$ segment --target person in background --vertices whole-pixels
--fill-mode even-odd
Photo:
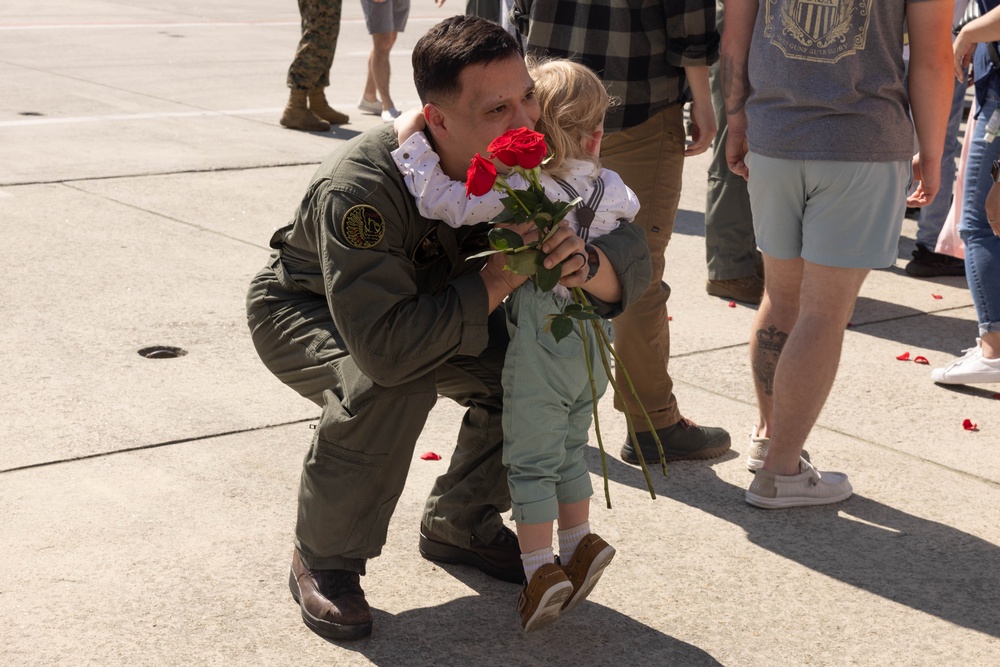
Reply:
[[[705,216],[705,240],[708,277],[705,291],[710,295],[754,305],[759,304],[763,293],[762,265],[753,230],[753,220],[746,180],[731,171],[726,161],[726,140],[728,132],[719,63],[711,65],[710,78],[713,105],[719,131],[712,145],[712,159],[708,168]],[[716,0],[716,24],[720,34],[724,31],[724,2]]]
[[[373,47],[368,59],[366,85],[357,107],[363,112],[380,116],[383,122],[391,122],[400,115],[392,99],[389,89],[391,71],[390,52],[397,39],[399,33],[404,31],[410,10],[410,0],[361,0],[367,29],[373,40]],[[446,0],[435,0],[437,6],[441,7]]]
[[[986,13],[964,26],[954,41],[954,68],[956,77],[964,81],[968,65],[972,64],[979,112],[974,125],[963,187],[963,202],[959,233],[965,245],[965,271],[977,314],[979,335],[976,345],[966,350],[963,356],[942,368],[933,369],[931,377],[933,381],[946,384],[1000,383],[1000,187],[1000,140],[995,139],[1000,122],[1000,58],[995,40],[1000,40],[1000,0],[986,0],[981,7]]]
[[[956,80],[953,86],[949,119],[947,124],[942,164],[941,189],[929,205],[920,209],[917,220],[916,248],[912,253],[912,258],[904,267],[906,274],[915,277],[965,276],[965,266],[962,258],[936,252],[937,241],[950,210],[956,172],[956,160],[961,150],[961,143],[958,139],[958,134],[963,117],[967,84],[965,80]],[[958,26],[969,0],[956,0],[954,4],[953,26]]]
[[[340,29],[342,0],[298,0],[301,22],[301,36],[296,53],[287,75],[287,84],[290,89],[290,97],[280,120],[281,125],[290,129],[318,132],[328,131],[331,124],[345,124],[350,119],[347,115],[331,108],[326,99],[324,89],[330,85],[329,77]]]
[[[750,358],[760,417],[753,429],[747,466],[756,473],[744,497],[749,504],[768,509],[836,503],[853,493],[847,474],[819,472],[800,454],[832,387],[838,369],[846,326],[869,270],[894,265],[906,205],[926,206],[938,192],[945,130],[952,86],[949,73],[951,0],[887,0],[869,5],[801,5],[798,0],[726,0],[726,29],[723,36],[721,69],[728,122],[727,158],[732,171],[747,178],[757,241],[764,258],[765,291],[750,341]],[[904,83],[903,46],[904,20],[908,27],[911,50],[908,95]],[[911,177],[921,183],[907,198]],[[912,156],[914,127],[920,152]],[[832,22],[829,10],[842,11]]]
[[[643,204],[633,223],[644,228],[653,266],[652,278],[643,296],[614,321],[616,351],[630,375],[639,398],[650,417],[667,461],[709,459],[721,456],[732,446],[729,434],[723,428],[702,426],[682,416],[668,369],[670,343],[667,301],[672,290],[663,280],[667,250],[679,204],[684,159],[708,150],[716,131],[709,81],[709,66],[717,59],[719,38],[715,26],[715,0],[670,3],[659,0],[515,0],[515,22],[524,36],[526,54],[538,57],[567,57],[587,65],[600,76],[612,96],[623,101],[606,114],[601,152],[602,165],[618,173]],[[646,462],[660,462],[658,449],[642,411],[630,394],[621,400],[616,396],[615,407],[630,414],[637,431],[635,441],[627,435],[620,455],[625,462],[639,465],[638,446]],[[690,119],[691,144],[686,146],[684,106],[691,102]],[[627,386],[619,368],[615,376],[619,386]]]

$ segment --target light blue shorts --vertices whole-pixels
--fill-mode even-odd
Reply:
[[[898,255],[898,242],[905,213],[905,198],[912,179],[911,161],[883,162],[852,162],[778,159],[751,153],[745,158],[750,171],[748,185],[757,244],[764,253],[778,259],[801,258],[814,264],[844,268],[884,268],[893,265]]]
[[[410,0],[386,0],[382,2],[374,2],[370,0],[361,0],[362,7],[365,18],[368,34],[380,34],[398,32],[404,32],[410,10]]]

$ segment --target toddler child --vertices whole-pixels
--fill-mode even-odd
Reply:
[[[518,600],[519,617],[526,633],[544,627],[586,599],[616,551],[589,528],[589,507],[593,489],[584,457],[594,406],[584,353],[590,356],[598,398],[606,391],[608,379],[601,361],[598,336],[591,331],[585,342],[578,329],[559,342],[545,329],[547,315],[561,313],[573,297],[561,284],[549,292],[540,292],[530,281],[515,290],[506,303],[510,338],[503,371],[503,453],[526,580]],[[636,197],[616,173],[601,168],[598,161],[605,113],[612,102],[598,76],[585,66],[567,60],[556,59],[529,64],[541,113],[535,129],[544,134],[551,159],[542,166],[540,181],[549,199],[567,201],[583,198],[565,220],[587,242],[630,222],[640,208]],[[424,218],[442,220],[454,227],[490,221],[504,210],[501,193],[494,190],[481,197],[467,198],[464,184],[450,179],[440,168],[438,157],[421,131],[408,136],[400,125],[400,148],[392,154]],[[504,178],[513,189],[525,189],[526,181],[516,173]],[[558,521],[559,562],[554,556],[552,532],[554,520]],[[597,253],[588,245],[591,277],[597,269]],[[614,333],[608,321],[599,321],[610,339]]]

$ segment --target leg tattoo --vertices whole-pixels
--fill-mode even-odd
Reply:
[[[756,332],[757,345],[752,363],[755,378],[767,396],[773,396],[773,384],[776,367],[781,352],[788,338],[788,333],[777,331],[776,327],[772,325],[767,330],[761,329]]]

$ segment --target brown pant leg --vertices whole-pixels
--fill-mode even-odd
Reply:
[[[603,166],[619,173],[625,182],[638,196],[641,208],[634,222],[644,228],[651,256],[653,269],[651,283],[640,299],[630,305],[623,314],[613,320],[615,328],[615,347],[655,428],[663,428],[677,423],[681,416],[676,403],[668,370],[670,348],[667,306],[670,289],[662,280],[665,266],[664,254],[672,233],[680,196],[685,139],[682,106],[675,105],[658,113],[641,125],[605,137],[602,144],[601,159]],[[630,414],[638,432],[650,430],[632,396],[628,395],[623,399],[615,398],[616,408]],[[626,387],[621,367],[616,369],[616,382]]]

